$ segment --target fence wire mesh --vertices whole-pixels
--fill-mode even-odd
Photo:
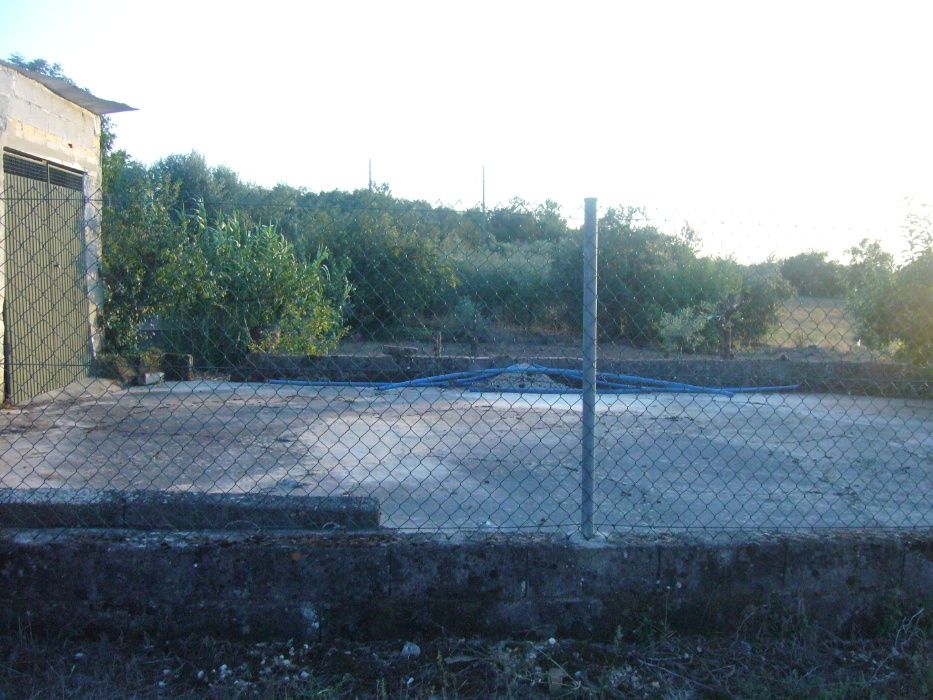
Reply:
[[[280,188],[204,198],[189,196],[185,184],[150,180],[126,168],[117,195],[85,194],[73,174],[7,155],[0,218],[3,241],[4,410],[0,413],[0,514],[3,526],[262,527],[381,527],[430,532],[538,531],[576,533],[581,527],[582,467],[583,208],[565,214],[554,204],[459,208],[399,200],[383,189],[315,194]],[[592,520],[596,534],[739,536],[787,530],[927,528],[933,526],[933,441],[930,398],[933,258],[928,241],[899,262],[871,244],[860,245],[847,265],[810,253],[754,266],[704,255],[691,228],[673,230],[633,209],[605,208],[599,212],[598,328]]]

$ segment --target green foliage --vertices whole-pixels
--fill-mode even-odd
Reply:
[[[737,265],[728,262],[698,258],[694,251],[694,241],[664,233],[652,226],[635,225],[639,210],[609,209],[600,221],[599,282],[600,334],[606,340],[624,340],[637,345],[645,345],[659,340],[660,323],[665,314],[675,314],[683,309],[716,302],[741,283]],[[577,327],[581,324],[582,285],[582,232],[577,232],[565,244],[554,260],[552,278],[563,304],[565,317]]]
[[[32,59],[27,59],[22,54],[14,53],[7,58],[8,62],[20,68],[58,79],[73,85],[76,84],[63,71],[61,64],[40,58]]]
[[[166,262],[166,252],[178,247],[185,238],[185,230],[175,222],[172,213],[175,192],[171,189],[156,190],[151,184],[145,167],[132,160],[121,150],[104,159],[104,188],[111,195],[105,198],[102,213],[102,260],[101,273],[105,291],[104,310],[102,317],[104,344],[109,353],[138,353],[142,339],[139,330],[143,323],[156,317],[165,303],[168,291],[161,283],[159,272]]]
[[[894,349],[897,355],[918,364],[929,364],[933,359],[933,245],[921,232],[911,240],[912,259],[899,268],[895,267],[892,256],[881,248],[878,242],[865,240],[849,251],[852,259],[849,271],[849,284],[848,308],[854,319],[862,342],[874,349]]]
[[[551,199],[533,209],[524,200],[513,198],[507,206],[494,209],[489,213],[486,229],[494,241],[501,243],[524,243],[540,241],[556,241],[566,232],[566,224],[560,213],[560,206]]]
[[[696,306],[663,313],[658,324],[661,345],[669,352],[693,353],[711,350],[718,342],[719,325],[717,319],[729,301],[735,303],[737,310],[723,322],[731,329],[732,342],[740,345],[749,346],[757,343],[779,324],[782,305],[793,294],[790,285],[773,266],[765,264],[746,268],[741,272],[741,284],[738,290],[718,299],[716,304],[709,301],[702,301]],[[729,275],[731,265],[721,260],[719,269],[711,268],[707,274]],[[722,280],[722,289],[728,289],[734,285],[734,278]]]
[[[192,215],[203,208],[210,219],[222,214],[237,211],[240,203],[236,201],[238,180],[235,174],[228,168],[210,168],[202,155],[193,152],[188,154],[178,154],[169,156],[158,161],[150,168],[149,174],[154,183],[171,186],[174,196],[173,210],[178,216]],[[234,183],[230,182],[232,176]]]
[[[930,209],[933,205],[927,204],[915,205],[909,198],[907,202],[910,209],[905,219],[904,229],[905,237],[907,241],[910,259],[914,259],[932,249],[933,249],[933,219],[930,214]]]
[[[644,344],[656,336],[655,322],[665,310],[657,301],[654,282],[664,277],[663,267],[674,264],[672,259],[681,252],[674,242],[650,227],[635,228],[631,223],[636,211],[620,212],[610,209],[599,222],[600,244],[598,263],[598,289],[600,320],[600,334],[603,339],[625,339],[637,344]],[[583,291],[582,252],[582,231],[578,231],[555,259],[553,278],[567,280],[562,294],[565,310],[577,328],[582,321],[578,311],[582,306]]]
[[[349,201],[316,202],[316,208],[298,212],[301,216],[292,235],[299,250],[314,250],[325,247],[346,266],[348,278],[355,291],[348,312],[348,319],[353,328],[368,337],[377,337],[401,326],[422,325],[425,319],[444,313],[444,303],[458,283],[448,257],[443,253],[441,236],[429,217],[417,217],[413,211],[393,211],[390,198],[384,193],[360,191]]]
[[[488,322],[483,316],[478,305],[471,299],[463,296],[455,305],[452,316],[454,338],[466,341],[474,345],[489,339]]]
[[[895,319],[896,336],[900,341],[899,355],[915,363],[928,365],[933,363],[933,246],[923,251],[914,259],[898,270],[895,277],[894,294],[898,301]]]
[[[504,324],[531,327],[558,328],[563,324],[555,309],[555,291],[560,283],[551,278],[551,264],[556,248],[552,243],[541,241],[535,243],[494,245],[491,249],[470,250],[466,255],[456,255],[454,267],[458,283],[457,294],[467,296],[475,301],[485,316],[497,319]]]
[[[743,272],[740,295],[741,305],[739,310],[732,322],[733,341],[743,345],[754,345],[780,323],[779,313],[783,303],[792,296],[793,290],[790,284],[780,273],[774,264],[765,264],[747,267]]]
[[[548,332],[579,330],[582,280],[580,231],[571,232],[554,201],[534,208],[517,199],[486,214],[476,210],[463,212],[393,197],[386,186],[352,192],[311,193],[282,185],[267,189],[246,185],[228,168],[209,168],[203,158],[195,153],[164,158],[149,170],[149,182],[179,226],[184,226],[194,207],[201,206],[208,225],[235,211],[241,224],[255,226],[273,221],[300,259],[312,265],[320,248],[330,251],[331,268],[344,272],[354,291],[344,309],[346,325],[360,338],[392,337],[402,329],[410,335],[457,318],[459,304],[467,298],[481,316],[501,324]],[[748,313],[735,319],[737,341],[754,342],[777,317],[768,291],[782,298],[777,285],[731,261],[698,257],[698,235],[687,225],[678,236],[635,223],[642,213],[634,209],[609,209],[601,220],[600,280],[602,337],[644,345],[661,341],[662,318],[668,335],[674,318],[685,309],[712,308],[730,294],[747,291]]]
[[[193,218],[179,215],[180,185],[160,172],[155,175],[118,150],[104,160],[105,202],[103,212],[102,277],[106,291],[103,318],[105,348],[110,352],[136,353],[144,343],[139,328],[151,320],[166,329],[165,340],[169,349],[194,355],[199,363],[222,367],[236,362],[249,350],[315,354],[330,352],[344,332],[343,315],[351,291],[341,267],[333,265],[326,249],[319,249],[306,261],[297,258],[291,245],[270,225],[250,225],[238,217],[219,214],[211,220],[203,206]]]
[[[623,340],[638,346],[659,343],[666,347],[683,346],[686,351],[697,351],[715,336],[715,324],[702,324],[699,317],[706,312],[714,314],[718,305],[730,297],[740,299],[739,309],[729,319],[734,341],[747,346],[759,342],[779,321],[779,308],[793,290],[772,266],[742,266],[731,260],[698,257],[696,250],[698,238],[689,225],[678,235],[667,234],[652,226],[635,224],[641,214],[637,209],[609,209],[599,223],[599,291],[600,335],[607,340]],[[555,258],[552,283],[559,288],[565,316],[579,325],[582,299],[582,233],[577,233]]]
[[[121,151],[112,151],[113,130],[106,117],[102,122],[105,200],[103,218],[104,343],[107,352],[138,353],[144,343],[139,328],[147,322],[169,323],[169,343],[211,364],[226,365],[250,350],[317,353],[330,351],[347,330],[367,339],[403,332],[411,336],[443,324],[461,325],[472,340],[490,333],[492,322],[545,332],[580,331],[582,296],[582,233],[569,228],[555,201],[534,207],[517,198],[502,208],[461,210],[393,197],[386,186],[352,192],[312,193],[283,184],[268,189],[244,183],[229,167],[210,167],[200,154],[170,155],[147,169]],[[899,268],[879,244],[865,241],[852,249],[849,267],[828,260],[825,252],[808,251],[774,264],[743,266],[733,261],[700,257],[697,233],[687,225],[675,236],[639,222],[645,213],[631,208],[608,209],[600,221],[599,285],[601,338],[640,346],[660,343],[664,348],[696,353],[713,344],[720,327],[738,344],[755,345],[778,324],[778,310],[791,293],[833,298],[843,293],[861,341],[871,348],[891,349],[914,362],[930,363],[933,328],[933,230],[928,210],[920,205],[905,220],[910,260]],[[8,59],[19,67],[70,82],[59,64],[15,54]]]
[[[827,259],[828,252],[808,251],[785,259],[780,262],[780,273],[796,290],[801,296],[822,297],[839,297],[845,295],[845,270],[843,266]]]
[[[712,321],[713,309],[710,304],[706,303],[694,308],[689,307],[673,312],[664,312],[659,320],[658,329],[661,346],[668,352],[695,353],[709,350],[715,346],[716,340],[716,330],[715,325]]]
[[[893,256],[883,250],[879,242],[865,239],[849,250],[851,260],[848,272],[848,309],[854,319],[860,339],[868,348],[883,349],[892,343],[897,336],[895,320],[897,305]]]
[[[219,367],[234,365],[249,351],[319,355],[332,351],[345,331],[342,321],[343,308],[350,294],[350,286],[343,280],[334,281],[327,265],[328,253],[322,249],[311,262],[297,260],[289,243],[270,225],[248,226],[235,216],[208,223],[202,212],[192,231],[175,249],[168,252],[166,264],[159,270],[159,284],[166,292],[163,318],[168,328],[169,345],[172,350],[195,354],[200,362]]]
[[[106,341],[108,349],[122,351],[138,348],[140,323],[166,317],[166,308],[203,347],[192,351],[204,361],[224,364],[251,348],[321,352],[331,348],[346,328],[362,339],[417,334],[432,328],[462,325],[466,317],[481,319],[487,336],[493,322],[537,332],[579,332],[582,297],[582,233],[570,230],[553,201],[535,208],[518,199],[487,213],[475,209],[464,212],[393,197],[386,186],[352,192],[311,193],[283,185],[268,189],[244,184],[230,168],[211,167],[196,153],[166,157],[148,170],[117,151],[105,159],[105,179],[109,194],[104,226],[104,275],[107,286]],[[714,346],[721,326],[737,345],[755,345],[778,324],[781,305],[794,291],[821,296],[838,295],[843,275],[852,313],[864,342],[875,348],[896,345],[905,356],[922,360],[929,344],[927,316],[901,301],[927,298],[924,218],[914,222],[911,246],[921,252],[900,272],[889,255],[867,242],[855,250],[849,268],[827,261],[825,253],[809,252],[766,265],[744,266],[730,260],[700,257],[697,233],[687,226],[676,236],[642,223],[639,209],[607,209],[600,222],[599,278],[601,337],[640,346],[653,344],[694,353]],[[299,289],[303,273],[280,275],[280,287],[262,286],[261,266],[283,258],[320,281]],[[300,316],[277,304],[277,293],[302,299],[320,314]],[[270,317],[237,305],[256,286]],[[268,235],[272,221],[276,238],[288,250],[276,249]],[[180,325],[171,342],[181,346]],[[715,318],[736,301],[727,317]],[[257,231],[255,242],[244,234]]]

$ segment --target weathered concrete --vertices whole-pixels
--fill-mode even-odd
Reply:
[[[0,146],[15,149],[86,173],[93,193],[99,191],[101,179],[100,150],[100,117],[55,93],[40,83],[6,66],[0,66]]]
[[[750,359],[709,359],[680,358],[674,359],[600,360],[600,371],[629,374],[714,387],[749,386],[800,385],[802,392],[847,394],[915,398],[933,398],[933,376],[930,369],[895,363]],[[414,356],[383,355],[379,356],[338,355],[319,357],[255,354],[249,356],[232,378],[236,381],[265,381],[269,379],[303,379],[345,381],[399,381],[449,372],[485,369],[522,362],[550,367],[580,369],[580,358],[559,356],[510,357]]]
[[[164,372],[140,372],[136,378],[136,383],[141,386],[148,386],[158,384],[163,382],[165,378]]]
[[[575,532],[579,522],[580,398],[572,395],[478,394],[446,389],[377,391],[204,381],[110,391],[91,398],[0,412],[0,485],[10,488],[74,488],[326,496],[368,496],[379,500],[385,527],[427,531],[461,530]],[[708,539],[756,538],[760,532],[819,530],[826,528],[904,528],[933,526],[933,404],[927,401],[801,394],[724,396],[670,395],[600,396],[597,421],[596,526],[602,534],[696,532]]]
[[[661,626],[702,633],[759,632],[812,623],[836,634],[870,634],[933,602],[933,532],[886,538],[845,535],[782,539],[743,545],[649,544],[630,542],[581,546],[563,538],[519,537],[439,541],[417,536],[195,533],[164,535],[118,531],[6,531],[0,532],[0,623],[4,628],[166,636],[208,633],[232,637],[315,639],[352,636],[362,638],[489,634],[522,637],[569,636],[607,639]]]
[[[198,530],[246,530],[295,528],[300,529],[368,530],[379,528],[379,504],[375,499],[366,497],[278,496],[259,494],[185,493],[165,491],[108,491],[43,488],[39,489],[0,489],[0,527],[31,528],[120,528]]]

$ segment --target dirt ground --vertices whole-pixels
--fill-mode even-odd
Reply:
[[[284,640],[266,643],[226,642],[202,638],[158,642],[89,639],[37,640],[25,632],[18,637],[0,637],[0,697],[12,699],[197,698],[280,699],[393,698],[417,699],[498,698],[645,698],[669,700],[698,700],[702,698],[899,699],[928,698],[933,691],[933,654],[929,620],[915,613],[892,619],[889,629],[867,638],[841,639],[795,623],[778,638],[760,634],[754,620],[742,637],[716,638],[675,634],[661,627],[621,631],[613,643],[556,639],[497,640],[442,638],[434,640],[340,641],[307,645]]]
[[[380,500],[384,526],[409,530],[534,530],[575,532],[579,521],[580,400],[574,395],[471,393],[457,389],[378,390],[196,381],[101,392],[96,396],[0,412],[0,485],[10,488],[162,489],[191,491],[374,496]],[[600,534],[689,532],[703,537],[732,536],[787,529],[930,527],[933,523],[933,402],[846,396],[793,394],[721,396],[678,394],[600,396],[597,432],[596,525]]]

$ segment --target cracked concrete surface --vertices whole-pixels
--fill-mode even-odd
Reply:
[[[575,531],[579,518],[579,397],[574,395],[478,394],[450,389],[375,390],[196,381],[118,391],[0,412],[0,486],[14,488],[162,489],[172,491],[374,496],[380,501],[385,527],[432,531],[457,529]],[[635,396],[604,396],[599,399],[596,525],[600,533],[635,532],[651,535],[685,530],[707,537],[789,529],[933,527],[933,401],[804,394],[717,396],[660,394]]]

